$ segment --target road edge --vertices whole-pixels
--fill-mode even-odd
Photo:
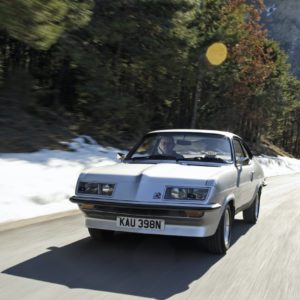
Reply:
[[[79,209],[72,209],[72,210],[61,212],[44,215],[26,219],[11,221],[0,223],[0,232],[11,230],[35,224],[62,218],[65,217],[78,215],[81,213]]]

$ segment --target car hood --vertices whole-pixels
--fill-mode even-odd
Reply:
[[[139,180],[143,177],[147,178],[167,179],[207,180],[213,179],[214,178],[228,167],[227,165],[210,166],[194,165],[190,165],[170,163],[148,164],[140,164],[116,163],[118,164],[93,168],[86,170],[82,177],[82,179],[94,181],[94,180],[105,179],[112,181],[124,181],[131,182]]]
[[[104,166],[90,169],[80,175],[79,181],[87,182],[108,183],[115,184],[115,188],[111,199],[144,202],[161,201],[168,186],[191,187],[213,187],[221,174],[227,173],[233,166],[225,165],[214,166],[186,165],[173,163],[143,164],[118,163],[114,165]],[[158,194],[160,199],[155,200]]]

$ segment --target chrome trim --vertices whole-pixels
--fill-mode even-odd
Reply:
[[[206,213],[204,211],[202,215],[194,217],[175,215],[162,214],[160,213],[146,214],[145,211],[138,212],[118,211],[103,211],[100,209],[90,209],[80,208],[83,212],[87,218],[99,219],[104,220],[115,220],[119,216],[139,218],[156,219],[163,219],[169,224],[180,224],[198,226],[202,224]]]
[[[70,202],[81,203],[87,203],[99,205],[113,204],[117,205],[126,206],[136,205],[142,207],[146,207],[148,206],[152,208],[158,207],[161,208],[174,208],[176,209],[181,208],[186,209],[209,210],[213,210],[221,208],[221,206],[219,203],[213,204],[201,204],[198,199],[191,203],[192,202],[185,201],[184,203],[177,201],[172,200],[158,201],[153,201],[149,202],[149,201],[146,202],[128,200],[106,199],[96,197],[80,196],[74,196],[70,198]],[[98,201],[100,200],[106,200],[104,201]],[[196,204],[195,201],[199,201]]]

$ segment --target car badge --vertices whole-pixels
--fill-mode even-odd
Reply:
[[[154,192],[153,199],[160,199],[161,197],[161,193],[160,192],[156,192],[155,194]]]

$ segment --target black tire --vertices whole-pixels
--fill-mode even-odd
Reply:
[[[111,240],[113,238],[114,232],[115,231],[105,230],[98,229],[92,228],[88,228],[89,233],[91,238],[95,240]]]
[[[231,242],[231,237],[233,218],[233,213],[230,206],[228,204],[225,209],[217,229],[214,235],[210,237],[206,238],[206,246],[209,252],[216,254],[226,254],[226,253],[230,246]]]
[[[259,194],[257,194],[254,200],[250,206],[250,207],[244,210],[243,213],[243,218],[245,222],[251,224],[255,224],[257,221],[259,215],[260,205],[260,198]]]

